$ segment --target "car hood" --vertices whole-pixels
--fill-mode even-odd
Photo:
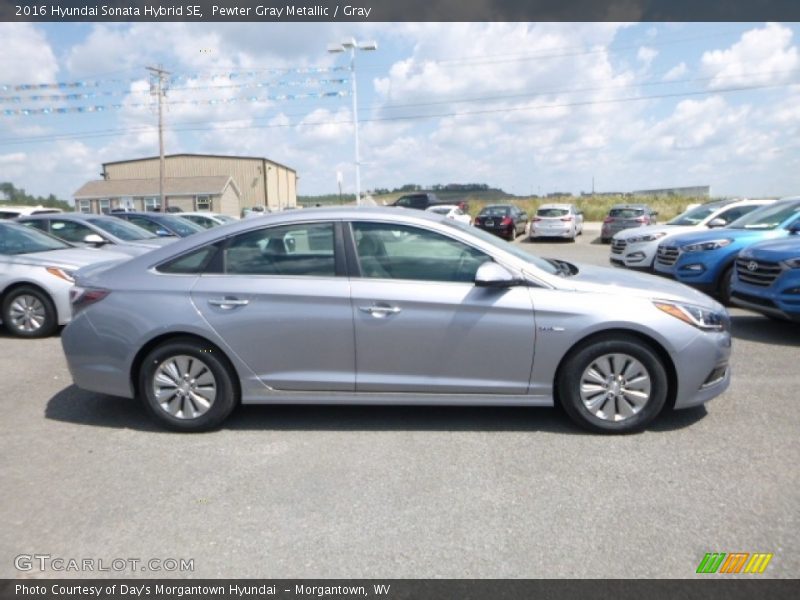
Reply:
[[[62,268],[75,269],[96,263],[110,261],[117,263],[130,258],[130,256],[120,253],[96,249],[70,248],[66,249],[7,256],[1,258],[6,262],[35,266],[57,266]]]
[[[664,232],[668,235],[683,233],[696,230],[697,226],[670,226],[662,224],[660,225],[649,225],[630,229],[626,229],[614,235],[614,239],[621,240],[627,240],[633,237],[638,237],[643,235]]]
[[[723,310],[722,306],[710,297],[703,293],[683,284],[654,275],[627,270],[583,264],[574,264],[578,269],[578,274],[563,278],[563,287],[581,292],[603,293],[629,297],[633,296],[643,298],[681,301],[716,310]]]
[[[745,241],[778,236],[785,232],[781,229],[763,230],[730,229],[726,228],[718,228],[716,229],[686,233],[676,236],[670,240],[671,245],[685,245],[704,242],[719,239],[731,239],[735,241]]]
[[[800,236],[795,235],[784,239],[771,240],[752,245],[742,250],[740,256],[745,257],[755,257],[764,260],[780,261],[792,258],[800,257]]]

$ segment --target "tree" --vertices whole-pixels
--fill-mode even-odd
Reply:
[[[2,182],[0,185],[0,195],[10,204],[14,204],[26,206],[37,206],[39,205],[51,208],[58,208],[67,211],[72,211],[73,207],[69,202],[59,199],[51,193],[46,197],[34,196],[27,194],[23,188],[16,188],[11,182]]]

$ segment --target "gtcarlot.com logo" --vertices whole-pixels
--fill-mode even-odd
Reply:
[[[144,559],[127,557],[107,558],[95,558],[55,557],[49,554],[19,554],[14,559],[14,565],[17,570],[25,572],[31,571],[80,572],[194,572],[194,559],[176,558],[156,558]]]
[[[697,568],[696,573],[703,574],[760,574],[765,571],[773,556],[773,553],[706,553]]]

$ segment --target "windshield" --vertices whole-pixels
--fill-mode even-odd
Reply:
[[[540,208],[537,212],[537,216],[542,217],[560,217],[569,214],[569,210],[562,208]]]
[[[0,254],[5,255],[16,255],[66,249],[73,247],[49,235],[34,229],[16,225],[8,225],[4,224],[0,226]]]
[[[729,224],[727,228],[734,229],[759,230],[769,230],[774,229],[794,217],[800,216],[800,202],[778,202],[758,209],[743,216]]]
[[[455,228],[470,235],[478,238],[487,243],[529,263],[550,274],[558,274],[559,268],[552,263],[525,251],[513,244],[504,241],[494,235],[477,228],[462,223],[458,221],[448,219],[442,222],[448,226]]]
[[[161,215],[157,221],[165,225],[177,233],[182,237],[185,237],[204,230],[201,226],[192,223],[180,217],[176,217],[168,215]]]
[[[506,216],[509,214],[510,208],[507,206],[487,206],[480,211],[479,216]]]
[[[230,216],[226,215],[216,214],[216,218],[224,223],[229,223],[234,222],[238,219],[236,219]]]
[[[144,229],[121,219],[110,218],[106,219],[88,219],[87,222],[124,241],[134,241],[148,239],[152,239],[157,237]]]
[[[666,223],[667,225],[688,226],[695,226],[722,207],[718,205],[703,205],[694,208],[679,215]]]

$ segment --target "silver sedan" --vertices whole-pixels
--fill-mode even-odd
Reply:
[[[69,293],[73,283],[73,273],[80,268],[97,262],[128,259],[127,255],[93,249],[76,248],[52,236],[16,223],[2,222],[0,226],[0,310],[4,326],[11,334],[22,337],[40,337],[52,334],[58,326],[67,323],[71,316]]]
[[[277,214],[206,231],[112,268],[92,267],[79,271],[73,298],[74,318],[61,337],[74,382],[81,388],[116,396],[141,398],[152,415],[166,427],[183,431],[205,430],[220,425],[237,404],[338,403],[562,406],[572,419],[589,430],[617,433],[644,429],[666,407],[683,408],[704,403],[728,388],[731,343],[728,314],[719,303],[685,286],[649,275],[538,258],[485,232],[421,211],[358,208],[313,210]]]

